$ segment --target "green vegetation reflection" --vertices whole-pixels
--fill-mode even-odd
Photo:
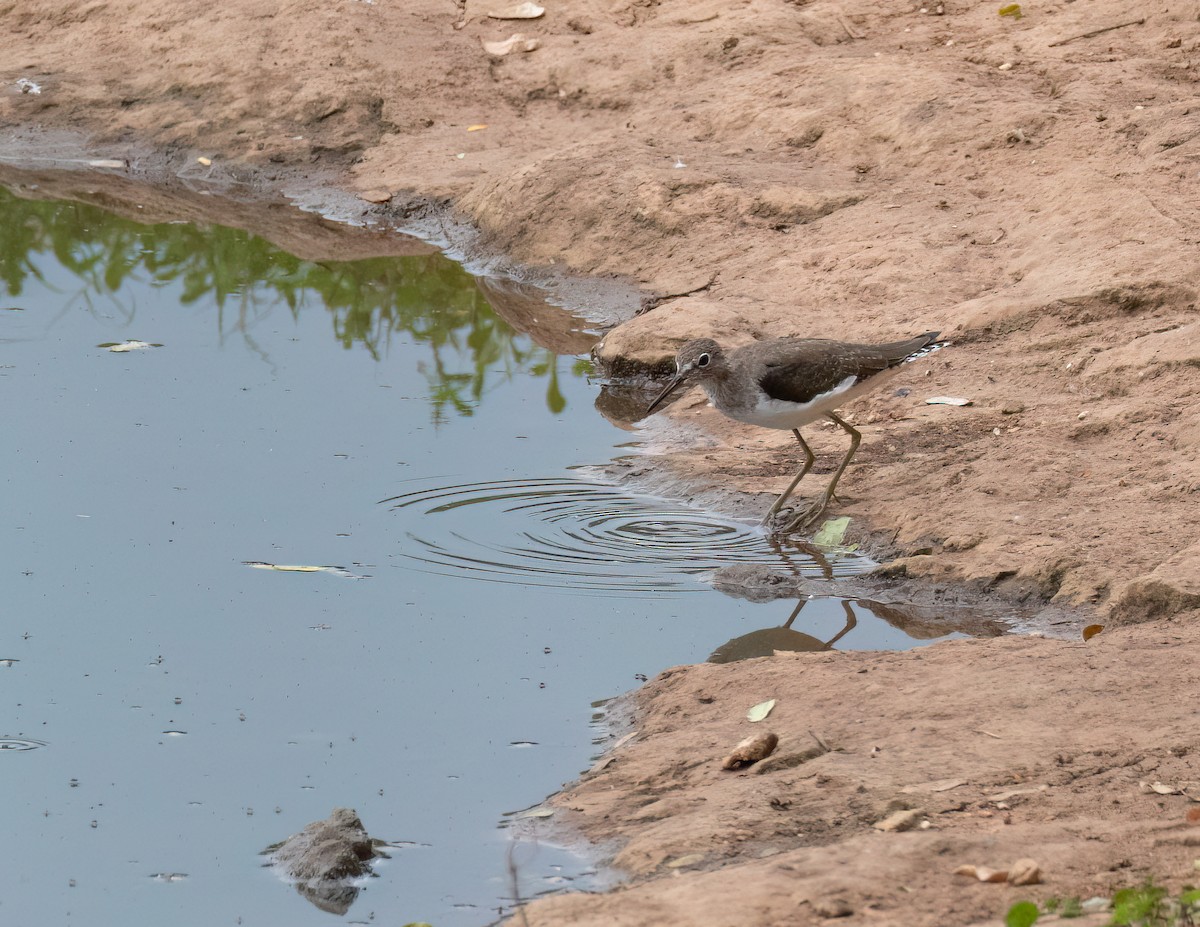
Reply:
[[[50,256],[78,279],[78,289],[64,294],[64,309],[76,305],[116,312],[127,325],[136,319],[136,301],[119,291],[128,283],[154,287],[178,283],[183,306],[210,298],[218,308],[216,320],[222,337],[241,336],[254,347],[253,327],[285,304],[293,316],[320,307],[330,312],[335,337],[347,349],[362,345],[375,360],[386,354],[394,342],[416,341],[430,346],[431,360],[420,367],[427,380],[435,422],[452,413],[469,417],[494,379],[528,375],[546,379],[546,406],[556,415],[567,407],[560,385],[560,364],[571,377],[587,375],[587,361],[561,357],[517,332],[496,314],[473,277],[441,254],[400,257],[375,257],[349,261],[307,261],[282,251],[261,237],[233,228],[180,223],[140,224],[86,204],[22,198],[0,187],[0,277],[11,298],[19,298],[29,277],[48,283],[39,257]]]

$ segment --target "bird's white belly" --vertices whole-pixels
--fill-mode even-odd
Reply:
[[[823,416],[866,392],[877,388],[881,380],[888,379],[890,374],[896,372],[894,368],[860,381],[854,376],[849,376],[832,389],[817,396],[805,403],[797,403],[774,399],[760,393],[756,405],[733,408],[717,408],[732,419],[761,427],[784,430],[797,429]]]

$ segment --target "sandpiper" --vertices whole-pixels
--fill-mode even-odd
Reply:
[[[904,341],[881,344],[857,344],[824,339],[785,338],[749,344],[727,353],[712,339],[696,339],[683,344],[676,357],[676,375],[648,407],[647,415],[679,386],[696,382],[706,391],[711,405],[731,419],[763,427],[792,431],[804,452],[805,462],[793,480],[768,510],[762,522],[775,532],[786,533],[808,526],[824,512],[842,475],[861,442],[861,434],[833,410],[881,384],[903,364],[940,349],[939,332],[928,332]],[[777,518],[784,504],[814,463],[814,454],[798,429],[824,415],[850,434],[850,448],[821,496],[807,508],[782,519]]]

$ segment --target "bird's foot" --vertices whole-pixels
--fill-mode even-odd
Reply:
[[[828,504],[829,499],[823,498],[797,511],[790,507],[786,507],[773,514],[768,520],[769,530],[772,535],[785,534],[790,534],[803,529],[815,522],[824,512]]]

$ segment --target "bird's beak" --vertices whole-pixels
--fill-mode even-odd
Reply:
[[[646,414],[647,416],[653,412],[666,398],[670,394],[684,381],[684,375],[682,372],[677,374],[668,384],[662,392],[649,404]]]

